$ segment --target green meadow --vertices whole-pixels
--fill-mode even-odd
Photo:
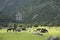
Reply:
[[[33,30],[37,29],[34,27],[32,28],[27,29],[27,31],[15,32],[7,32],[6,29],[4,29],[0,30],[0,40],[48,40],[46,39],[50,36],[58,36],[60,39],[60,27],[55,28],[57,27],[50,27],[52,28],[46,27],[42,27],[45,28],[48,30],[48,33],[43,33],[42,32],[43,36],[39,35],[35,35],[33,32]],[[42,28],[41,26],[40,28]],[[39,28],[39,27],[38,26],[38,28]]]

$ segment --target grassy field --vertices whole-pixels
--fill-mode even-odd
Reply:
[[[6,32],[6,29],[4,29],[0,30],[0,40],[48,40],[46,39],[50,36],[58,36],[60,39],[60,27],[56,28],[55,27],[51,27],[50,29],[47,27],[42,27],[45,28],[49,31],[48,33],[44,33],[44,36],[36,35],[33,34],[32,31],[33,30],[37,28],[29,28],[28,31],[16,32]],[[32,32],[29,32],[30,31]]]

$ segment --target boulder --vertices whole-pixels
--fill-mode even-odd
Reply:
[[[50,36],[46,39],[49,40],[59,40],[59,37],[55,36]]]
[[[44,36],[43,35],[43,34],[38,33],[40,32],[34,31],[32,32],[36,35]]]

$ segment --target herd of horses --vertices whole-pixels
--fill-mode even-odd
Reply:
[[[27,29],[25,28],[19,28],[21,29],[17,28],[9,28],[8,27],[7,32],[11,31],[10,32],[12,31],[15,32],[27,31]],[[44,33],[48,32],[48,30],[44,28],[37,28],[36,31],[40,31],[40,32]]]
[[[35,30],[42,32],[40,33],[44,33],[48,32],[48,30],[44,28],[39,28]]]
[[[22,31],[25,30],[26,32],[26,28],[20,28],[22,29],[17,28],[9,28],[8,27],[7,32],[10,31],[10,32],[13,31],[13,32],[18,31],[16,32],[21,32],[21,29]]]
[[[10,32],[12,31],[15,32],[27,31],[27,28],[23,27],[21,28],[7,28],[7,32],[11,31]],[[40,31],[38,32],[44,33],[48,32],[48,30],[44,28],[38,28],[34,31]],[[0,26],[0,31],[2,29]]]

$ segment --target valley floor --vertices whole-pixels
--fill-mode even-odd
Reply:
[[[42,27],[45,28],[50,32],[46,33],[43,33],[44,36],[36,35],[34,35],[32,30],[36,29],[37,28],[29,28],[29,30],[27,31],[17,32],[7,32],[6,29],[4,29],[0,30],[0,40],[48,40],[46,39],[50,36],[58,36],[60,39],[60,27],[54,28],[56,27],[47,28],[49,27]],[[31,29],[31,32],[28,31],[30,31]]]

